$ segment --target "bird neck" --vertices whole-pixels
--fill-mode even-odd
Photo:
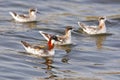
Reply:
[[[69,37],[71,36],[71,30],[66,30],[65,33],[66,36]]]
[[[51,38],[50,38],[48,42],[48,50],[51,51],[54,47],[54,45]]]
[[[36,13],[34,12],[29,12],[29,16],[32,17],[36,17]]]
[[[105,21],[103,20],[102,19],[99,23],[99,29],[101,29],[105,27]]]

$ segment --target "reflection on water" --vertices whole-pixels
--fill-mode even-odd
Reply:
[[[21,25],[24,27],[27,27],[31,29],[36,27],[37,21],[25,23],[21,23],[19,22],[13,21],[14,25],[13,23],[14,26]]]
[[[67,53],[71,52],[72,48],[74,45],[70,44],[66,45],[61,45],[63,46],[59,45],[56,45],[56,49],[58,49],[66,51],[66,53]]]
[[[68,54],[64,55],[61,60],[61,62],[66,63],[68,63],[69,59],[70,61],[69,52]]]
[[[69,59],[69,54],[74,46],[73,44],[70,44],[66,45],[61,45],[63,46],[59,45],[56,45],[56,48],[62,50],[63,50],[67,53],[62,57],[61,62],[65,63],[69,63],[68,62],[70,58]]]
[[[56,77],[57,77],[52,70],[54,67],[52,66],[53,62],[53,57],[44,57],[45,61],[46,62],[42,63],[46,65],[46,68],[42,68],[46,70],[45,73],[49,76],[44,79],[50,79]]]
[[[110,33],[104,33],[106,34],[101,34],[95,35],[95,38],[96,46],[98,49],[102,49],[103,47],[104,41],[105,41],[107,37],[113,35]]]
[[[26,26],[30,28],[31,28],[31,29],[36,27],[37,21],[32,22],[24,23],[25,25]]]
[[[45,61],[45,62],[42,63],[46,65],[46,68],[43,69],[50,70],[52,69],[53,57],[44,57]]]
[[[46,61],[41,64],[45,64],[46,68],[41,68],[45,70],[45,73],[49,76],[44,78],[46,79],[53,79],[59,76],[56,75],[56,71],[55,73],[52,69],[55,69],[55,67],[51,65],[54,63],[54,57],[44,57],[43,59]],[[69,59],[70,61],[69,53],[71,52],[73,45],[69,44],[71,45],[65,45],[59,46],[61,45],[56,45],[56,49],[59,49],[65,51],[65,55],[62,57],[61,62],[66,63],[68,63]],[[60,70],[59,69],[59,71],[60,71]]]
[[[104,36],[96,36],[96,46],[98,49],[102,49],[103,45],[103,41],[104,42],[106,38],[105,34]]]

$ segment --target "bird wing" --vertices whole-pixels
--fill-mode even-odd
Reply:
[[[86,29],[86,25],[80,22],[78,22],[78,24],[80,27],[80,28],[85,30]]]
[[[62,36],[57,36],[59,41],[63,43],[64,41],[65,43],[66,36],[64,35]]]
[[[23,18],[29,18],[29,16],[25,15],[18,15],[18,17]]]
[[[53,34],[49,34],[42,31],[39,31],[40,35],[41,34],[48,42],[49,40],[52,35]]]
[[[28,43],[24,41],[21,41],[21,42],[25,48],[30,48],[38,50],[47,48],[44,46],[38,45],[40,46],[36,45],[38,46],[35,45],[35,46]]]

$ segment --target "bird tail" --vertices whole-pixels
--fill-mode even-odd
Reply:
[[[10,15],[14,18],[18,15],[14,12],[9,12]]]
[[[79,25],[81,29],[86,29],[85,24],[78,22],[78,26]]]
[[[30,44],[24,41],[21,41],[22,45],[23,43],[24,48],[27,48],[31,46]]]
[[[51,35],[46,33],[42,31],[39,31],[40,35],[41,34],[48,42],[50,38],[51,36]]]

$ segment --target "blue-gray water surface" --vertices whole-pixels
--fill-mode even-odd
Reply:
[[[53,79],[63,80],[61,79],[76,80],[120,80],[120,0],[0,0],[0,80],[42,80],[46,79],[46,80],[50,79],[55,80]],[[41,57],[26,54],[26,52],[20,42],[22,40],[29,42],[32,44],[39,44],[43,45],[46,44],[46,40],[37,32],[40,31],[40,30],[54,34],[62,35],[64,32],[66,26],[73,26],[72,37],[72,39],[73,45],[60,46],[56,46],[56,51],[54,57],[41,58]],[[79,21],[85,23],[89,25],[97,25],[98,21],[97,20],[99,16],[106,16],[107,18],[106,24],[107,28],[107,33],[110,35],[102,35],[90,36],[85,34],[81,32],[77,23]],[[36,22],[24,23],[15,22],[12,18],[9,13],[9,11],[13,11],[17,12],[21,14],[27,14],[29,8],[37,8],[40,13],[41,14],[37,14],[37,20]]]

